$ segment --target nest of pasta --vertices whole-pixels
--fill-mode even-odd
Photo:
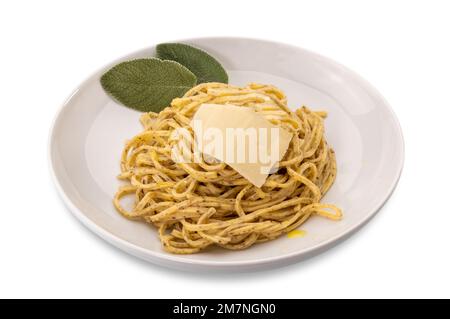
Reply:
[[[119,188],[114,199],[114,205],[123,216],[148,222],[158,228],[159,236],[165,250],[172,253],[183,254],[195,253],[214,245],[233,250],[244,249],[254,244],[271,240],[299,227],[314,214],[337,220],[342,217],[342,211],[334,205],[319,202],[336,179],[336,163],[334,151],[327,144],[324,134],[324,120],[326,112],[311,110],[304,106],[293,112],[288,108],[285,94],[274,86],[251,83],[243,88],[221,83],[205,83],[192,88],[181,98],[174,99],[171,104],[159,113],[144,113],[140,119],[145,130],[127,142],[121,157],[121,172],[119,178],[128,182]],[[171,133],[178,128],[190,128],[190,121],[202,103],[229,104],[251,108],[260,113],[273,124],[290,131],[294,134],[283,160],[278,163],[278,171],[269,175],[263,186],[259,188],[253,185],[225,163],[180,163],[172,161],[171,150],[176,140],[171,139]],[[126,195],[135,196],[132,209],[125,209],[120,200]]]

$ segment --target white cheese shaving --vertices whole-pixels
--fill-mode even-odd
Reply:
[[[227,164],[254,185],[260,187],[264,184],[270,172],[283,157],[287,150],[293,135],[292,133],[271,123],[262,115],[251,108],[232,105],[210,104],[203,104],[197,111],[191,122],[199,153],[203,153],[205,158],[210,156]]]

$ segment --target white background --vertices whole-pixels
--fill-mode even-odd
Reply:
[[[0,297],[135,297],[160,298],[233,297],[237,298],[284,297],[450,297],[450,222],[449,195],[450,65],[450,8],[447,1],[262,1],[173,1],[129,1],[9,1],[0,3],[0,126],[1,150],[0,165]],[[128,53],[155,43],[188,37],[217,36],[221,35],[254,37],[285,42],[303,47],[337,60],[363,76],[383,94],[393,107],[403,128],[406,145],[406,159],[402,177],[391,199],[372,221],[351,238],[321,255],[289,267],[257,273],[233,274],[184,273],[157,267],[125,254],[99,239],[82,226],[65,208],[55,192],[47,167],[47,142],[50,125],[57,110],[72,90],[91,73],[108,62]]]

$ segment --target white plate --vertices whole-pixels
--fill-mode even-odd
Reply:
[[[115,177],[119,171],[119,158],[125,140],[142,130],[138,120],[140,113],[117,104],[105,94],[99,83],[99,77],[106,69],[122,60],[154,56],[154,47],[142,50],[115,61],[90,77],[73,93],[57,115],[50,136],[50,166],[58,191],[73,214],[87,227],[109,242],[129,253],[157,264],[185,270],[249,270],[275,267],[295,262],[322,251],[348,236],[371,218],[389,197],[399,179],[404,159],[404,145],[400,126],[392,110],[378,92],[364,80],[348,69],[320,55],[289,45],[259,40],[238,38],[202,38],[183,41],[204,49],[220,60],[229,73],[231,84],[243,85],[249,82],[273,83],[286,93],[290,108],[306,105],[314,109],[327,110],[326,131],[327,139],[336,152],[338,168],[337,179],[323,201],[336,204],[342,207],[345,215],[342,221],[337,222],[314,216],[301,227],[307,233],[305,237],[292,239],[285,236],[270,242],[257,245],[242,251],[229,251],[219,248],[192,255],[173,255],[163,251],[155,229],[147,224],[127,220],[117,213],[112,204],[112,197],[119,184]]]

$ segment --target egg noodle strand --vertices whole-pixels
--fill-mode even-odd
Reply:
[[[159,235],[165,250],[172,253],[185,254],[195,253],[213,245],[235,250],[246,248],[254,244],[274,239],[300,226],[312,215],[318,215],[334,220],[342,219],[342,211],[334,205],[319,203],[321,199],[333,183],[336,176],[336,163],[334,151],[328,146],[324,136],[324,124],[325,112],[315,112],[303,106],[294,112],[288,108],[285,94],[274,86],[251,83],[243,88],[221,83],[205,83],[192,88],[181,98],[174,99],[170,106],[158,113],[145,113],[140,118],[145,130],[127,142],[122,154],[120,179],[127,181],[126,185],[121,186],[114,197],[114,205],[123,216],[151,223],[159,229]],[[276,172],[269,176],[261,189],[253,185],[225,163],[177,163],[171,159],[171,150],[178,140],[171,138],[171,133],[178,128],[186,128],[193,134],[189,124],[201,103],[228,104],[253,108],[272,123],[294,133],[288,149]],[[120,200],[127,195],[135,196],[132,210],[125,209]]]

